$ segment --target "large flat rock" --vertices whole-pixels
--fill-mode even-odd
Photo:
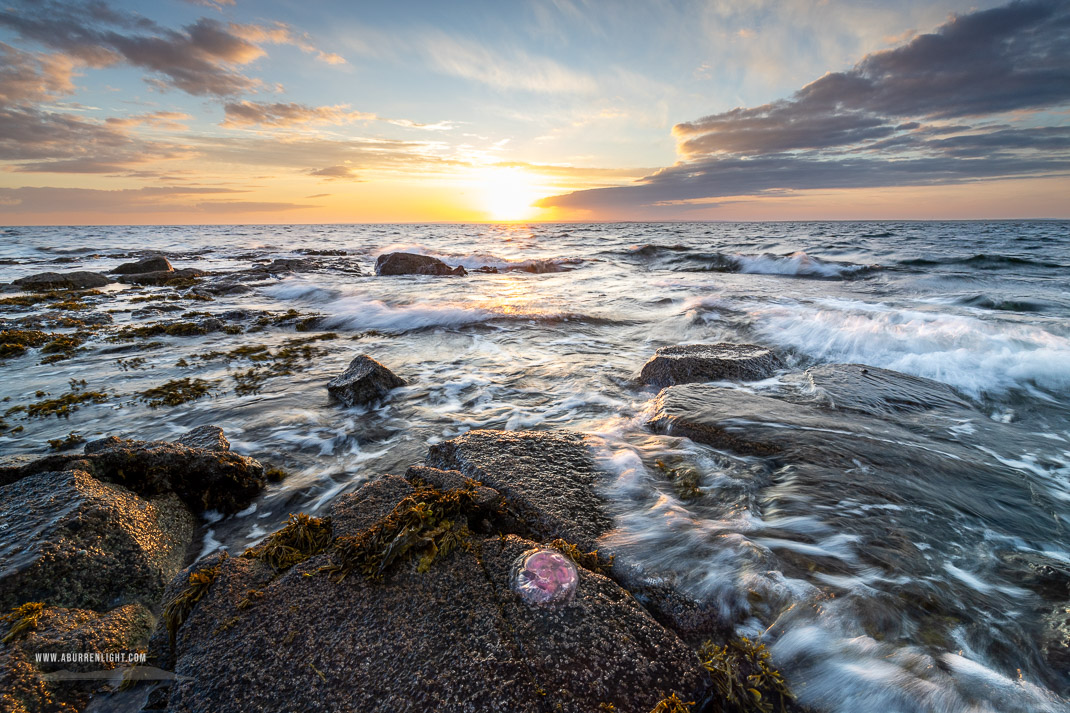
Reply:
[[[277,575],[259,560],[234,557],[202,564],[219,564],[219,575],[177,633],[175,671],[181,678],[171,687],[168,711],[194,713],[224,711],[268,713],[293,710],[295,700],[309,713],[344,711],[596,711],[608,703],[620,711],[649,711],[669,692],[694,701],[704,695],[706,677],[695,654],[676,635],[662,627],[625,591],[608,578],[580,568],[575,599],[559,609],[532,607],[510,587],[515,560],[538,544],[517,536],[473,536],[470,546],[434,560],[427,572],[418,572],[415,561],[401,562],[378,582],[353,573],[339,582],[318,570],[336,556],[329,550]],[[412,491],[401,478],[384,477],[336,503],[331,514],[335,532],[357,534],[370,525],[360,503],[382,514]],[[181,575],[169,589],[171,596],[181,590],[185,580]]]
[[[194,534],[194,518],[175,495],[167,494],[148,501],[120,486],[101,482],[81,470],[33,474],[0,488],[0,522],[4,522],[4,538],[0,545],[0,611],[37,600],[54,606],[107,610],[133,601],[155,606],[165,586],[182,567],[184,556]]]

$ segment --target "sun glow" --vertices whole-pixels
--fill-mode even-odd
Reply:
[[[482,170],[478,175],[478,187],[481,197],[482,208],[491,220],[500,221],[520,221],[532,218],[539,209],[531,205],[538,199],[547,194],[535,181],[535,177],[519,168],[495,167]]]

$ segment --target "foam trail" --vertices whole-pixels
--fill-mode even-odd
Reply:
[[[883,304],[850,300],[826,299],[812,305],[788,303],[751,310],[755,329],[763,341],[799,351],[818,360],[873,365],[941,381],[975,397],[1035,386],[1055,393],[1070,387],[1070,340],[1034,325],[986,321],[967,316],[890,308]]]

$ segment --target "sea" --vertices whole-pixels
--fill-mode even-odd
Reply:
[[[54,361],[35,348],[0,362],[0,415],[8,408],[0,448],[4,455],[34,454],[110,433],[140,439],[173,439],[195,425],[223,426],[233,449],[288,471],[247,509],[229,517],[207,512],[199,556],[224,548],[237,552],[273,531],[292,512],[324,513],[335,498],[384,473],[399,473],[423,459],[429,446],[473,429],[572,430],[590,434],[594,457],[607,473],[602,495],[613,504],[616,542],[641,566],[721,610],[736,633],[763,641],[803,705],[835,713],[1068,711],[1070,619],[1070,221],[962,222],[833,222],[57,227],[0,227],[0,282],[46,271],[105,271],[149,253],[164,253],[176,267],[210,271],[200,284],[172,289],[111,284],[73,310],[56,311],[52,303],[0,305],[0,327],[82,334],[83,345]],[[787,366],[770,380],[721,385],[771,396],[798,385],[793,375],[824,364],[862,364],[943,382],[967,404],[954,418],[924,421],[929,452],[888,474],[864,466],[869,440],[830,432],[830,443],[858,454],[857,466],[804,478],[790,464],[778,467],[649,430],[658,392],[637,382],[638,371],[660,346],[720,342],[754,343],[772,348]],[[349,409],[329,401],[325,384],[361,353],[380,361],[408,382],[382,403]],[[419,252],[468,269],[468,277],[375,276],[376,257],[389,252]],[[234,327],[198,334],[118,338],[130,326],[211,320]],[[60,416],[32,417],[15,407],[77,391],[104,393]],[[701,497],[680,499],[657,463],[686,462],[699,470]],[[144,393],[178,378],[200,386],[197,399],[170,406]],[[277,259],[305,259],[300,271],[248,272]],[[231,273],[240,289],[204,292]],[[289,346],[299,356],[276,359]]]

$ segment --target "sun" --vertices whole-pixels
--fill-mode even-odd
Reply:
[[[545,194],[536,183],[533,176],[519,168],[511,167],[493,167],[480,170],[478,181],[478,189],[480,193],[482,208],[489,218],[496,221],[520,221],[529,219],[539,210],[532,204]]]

